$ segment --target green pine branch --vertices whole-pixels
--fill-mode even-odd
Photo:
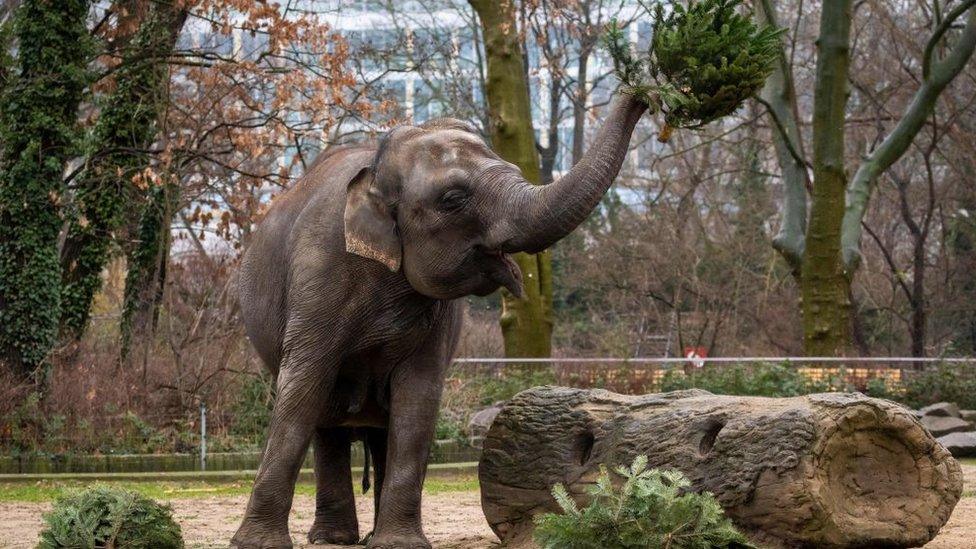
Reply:
[[[644,100],[652,109],[664,111],[667,126],[675,128],[698,128],[732,113],[747,99],[757,94],[774,68],[780,46],[780,38],[785,30],[769,26],[757,26],[749,16],[740,12],[741,0],[691,0],[687,6],[673,2],[668,12],[660,2],[653,9],[643,6],[654,19],[652,39],[648,50],[636,58],[623,30],[615,19],[608,27],[604,40],[623,90]]]
[[[181,549],[184,545],[180,526],[174,520],[169,506],[160,504],[133,491],[103,486],[97,486],[58,498],[50,512],[44,515],[45,528],[40,535],[39,549],[60,549],[90,547],[111,547],[139,549]]]
[[[589,505],[581,509],[563,485],[558,484],[552,488],[553,497],[562,510],[563,514],[549,513],[536,518],[535,537],[541,547],[549,549],[627,549],[668,547],[674,549],[753,548],[745,536],[736,530],[715,498],[709,493],[700,494],[689,491],[690,481],[679,471],[647,469],[647,456],[638,456],[630,467],[619,467],[614,470],[623,483],[615,483],[606,467],[601,465],[599,478],[589,492]]]

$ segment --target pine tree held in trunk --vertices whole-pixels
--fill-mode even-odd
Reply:
[[[515,15],[514,0],[468,0],[480,18],[486,53],[487,67],[486,93],[491,121],[490,135],[492,147],[502,158],[518,166],[527,180],[539,184],[539,162],[535,144],[529,97]],[[547,357],[551,355],[552,310],[552,276],[550,251],[533,255],[521,253],[515,255],[515,260],[522,271],[524,283],[524,297],[519,299],[502,289],[502,311],[501,324],[507,357]]]
[[[88,0],[24,0],[16,13],[17,69],[9,78],[0,106],[0,233],[0,358],[17,374],[30,375],[43,363],[56,342],[61,298],[58,238],[62,223],[60,212],[64,191],[63,173],[66,161],[75,154],[79,135],[77,124],[78,107],[87,81],[88,37],[86,18],[90,4]]]

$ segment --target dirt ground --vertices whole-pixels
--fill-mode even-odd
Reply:
[[[478,492],[427,494],[424,499],[424,531],[436,549],[485,549],[499,547],[481,512]],[[246,496],[169,500],[182,527],[187,546],[191,548],[225,547],[241,520],[246,502]],[[976,529],[976,466],[964,465],[966,496],[959,502],[950,520],[933,542],[924,547],[928,549],[968,549],[974,547]],[[35,547],[42,524],[41,514],[50,508],[50,503],[0,503],[0,547],[24,548]],[[340,546],[312,546],[304,544],[314,513],[314,497],[297,495],[290,520],[292,537],[298,547],[306,547],[339,549]],[[372,497],[360,497],[357,502],[361,532],[369,532],[372,522]]]
[[[494,537],[483,516],[477,491],[425,495],[423,512],[425,533],[435,547],[446,549],[487,549],[493,546]],[[247,502],[247,496],[233,496],[168,500],[180,525],[188,548],[228,547],[228,543],[239,525]],[[50,503],[0,502],[0,547],[15,549],[33,548],[36,544],[42,525],[41,514],[50,508]],[[307,545],[306,536],[314,517],[314,497],[300,495],[295,498],[290,520],[291,535],[297,547],[339,548],[344,546]],[[372,527],[372,495],[356,499],[361,533],[366,534]]]

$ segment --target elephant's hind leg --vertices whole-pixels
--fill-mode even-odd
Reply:
[[[360,540],[351,473],[350,447],[352,437],[351,428],[337,428],[323,429],[316,430],[313,440],[316,487],[316,504],[315,519],[308,536],[309,543],[316,544],[354,545]]]

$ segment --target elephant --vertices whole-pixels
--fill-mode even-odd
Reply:
[[[261,360],[275,377],[276,395],[264,452],[242,523],[230,543],[241,548],[292,547],[287,524],[297,477],[310,443],[314,450],[316,512],[308,538],[311,543],[356,544],[359,539],[350,464],[350,441],[364,433],[375,467],[375,524],[367,548],[430,548],[421,528],[421,495],[444,379],[458,341],[464,296],[487,295],[502,287],[521,297],[522,275],[510,254],[540,252],[570,233],[597,205],[614,180],[626,156],[631,134],[647,106],[630,95],[618,93],[588,151],[566,175],[547,185],[531,185],[516,166],[498,157],[469,123],[448,118],[392,128],[381,139],[324,150],[295,185],[275,199],[252,236],[239,270],[239,305],[247,335]]]

